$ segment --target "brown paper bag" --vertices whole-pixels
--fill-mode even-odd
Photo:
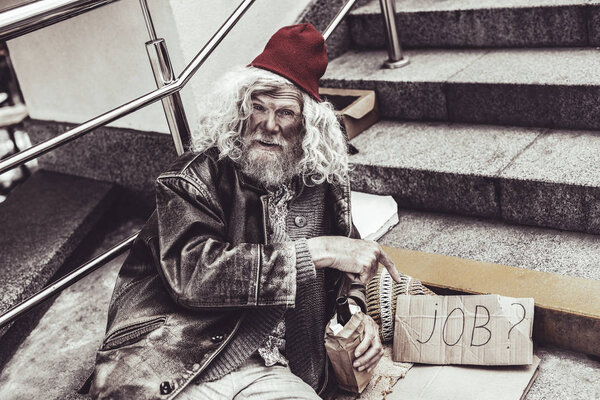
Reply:
[[[344,390],[355,393],[361,393],[369,383],[373,373],[366,370],[360,371],[352,366],[355,359],[354,352],[364,337],[364,322],[365,314],[361,312],[356,312],[346,324],[336,335],[331,328],[331,320],[327,325],[325,333],[325,345],[327,353],[335,373],[339,387]]]

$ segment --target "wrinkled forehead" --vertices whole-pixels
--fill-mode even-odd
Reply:
[[[261,100],[265,101],[274,100],[280,104],[284,104],[290,106],[297,106],[301,111],[303,104],[303,97],[301,91],[293,87],[283,86],[285,87],[277,87],[270,89],[266,90],[262,90],[254,92],[251,96],[253,100]]]

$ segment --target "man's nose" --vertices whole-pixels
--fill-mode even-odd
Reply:
[[[279,132],[279,126],[277,122],[275,113],[273,112],[269,112],[264,121],[264,126],[265,130],[269,133],[275,134]]]

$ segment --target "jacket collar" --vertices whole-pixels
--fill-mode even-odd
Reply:
[[[343,181],[344,182],[329,185],[333,205],[333,209],[335,216],[334,221],[336,225],[336,231],[340,234],[349,237],[353,234],[353,229],[351,213],[350,189],[349,178]],[[234,167],[239,178],[240,185],[250,189],[261,195],[266,195],[267,191],[254,181],[242,173],[239,169],[238,165],[234,163]],[[298,176],[294,178],[296,189],[296,197],[300,195],[306,186]]]

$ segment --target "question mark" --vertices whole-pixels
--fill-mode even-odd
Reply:
[[[511,306],[513,305],[517,305],[521,307],[523,310],[523,315],[521,319],[516,324],[512,326],[508,332],[508,339],[510,339],[510,335],[513,329],[522,322],[525,318],[526,314],[526,310],[524,306],[522,304],[518,303],[512,303]]]

